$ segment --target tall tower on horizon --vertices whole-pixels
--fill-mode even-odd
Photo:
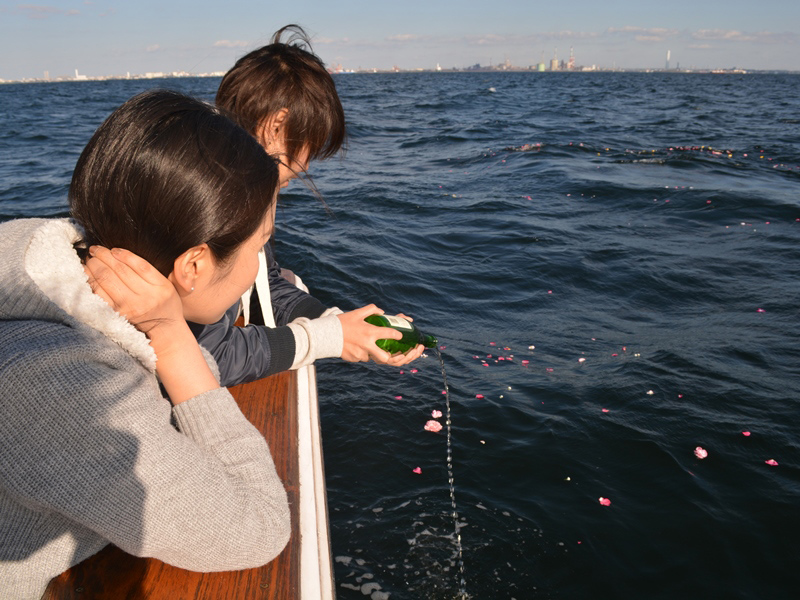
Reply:
[[[570,48],[570,52],[569,59],[567,65],[567,69],[570,70],[574,70],[575,66],[575,64],[574,51],[572,45]]]
[[[559,65],[557,57],[557,48],[554,48],[554,55],[552,60],[551,61],[551,71],[555,71],[559,70]]]
[[[666,60],[665,69],[668,70],[670,69],[670,50],[668,49],[666,53]]]

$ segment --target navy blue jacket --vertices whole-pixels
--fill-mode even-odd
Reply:
[[[289,369],[294,361],[295,349],[294,334],[286,325],[298,317],[317,318],[326,310],[325,306],[314,297],[298,288],[280,275],[280,269],[270,247],[265,248],[267,262],[271,301],[276,327],[272,328],[261,325],[251,324],[245,327],[233,326],[239,312],[239,303],[228,309],[221,320],[212,325],[188,324],[200,344],[210,352],[218,364],[220,372],[220,384],[226,387],[259,379]],[[260,311],[251,309],[251,315],[260,315]],[[255,290],[252,297],[257,300]]]

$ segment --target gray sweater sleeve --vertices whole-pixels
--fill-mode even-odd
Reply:
[[[265,440],[243,415],[225,388],[214,389],[173,408],[161,395],[155,377],[113,343],[87,343],[85,338],[62,326],[34,321],[20,340],[20,352],[3,364],[2,394],[5,414],[0,427],[3,455],[0,459],[0,478],[6,491],[32,514],[48,514],[50,520],[69,531],[93,533],[134,555],[154,557],[174,566],[197,571],[233,570],[258,566],[272,560],[286,545],[290,532],[288,501]],[[180,431],[170,423],[173,415]],[[36,351],[21,352],[25,345]]]

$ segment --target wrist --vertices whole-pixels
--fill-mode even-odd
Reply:
[[[178,404],[203,393],[220,387],[219,383],[207,363],[198,343],[185,321],[173,327],[160,327],[161,331],[150,341],[157,357],[156,372],[173,404]]]

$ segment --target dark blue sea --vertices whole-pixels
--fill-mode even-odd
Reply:
[[[336,76],[350,131],[346,157],[312,165],[311,173],[330,211],[296,181],[282,197],[275,244],[281,264],[300,273],[321,300],[347,310],[372,302],[388,311],[411,314],[421,328],[439,337],[450,387],[454,489],[462,542],[466,594],[476,599],[796,599],[800,582],[800,76],[613,73],[422,73]],[[318,372],[337,596],[342,600],[452,599],[462,593],[447,471],[447,435],[423,430],[433,410],[445,410],[442,379],[435,352],[403,369],[321,360]],[[147,87],[168,87],[212,100],[218,78],[0,85],[0,218],[65,215],[67,189],[74,162],[93,131],[120,102]]]

